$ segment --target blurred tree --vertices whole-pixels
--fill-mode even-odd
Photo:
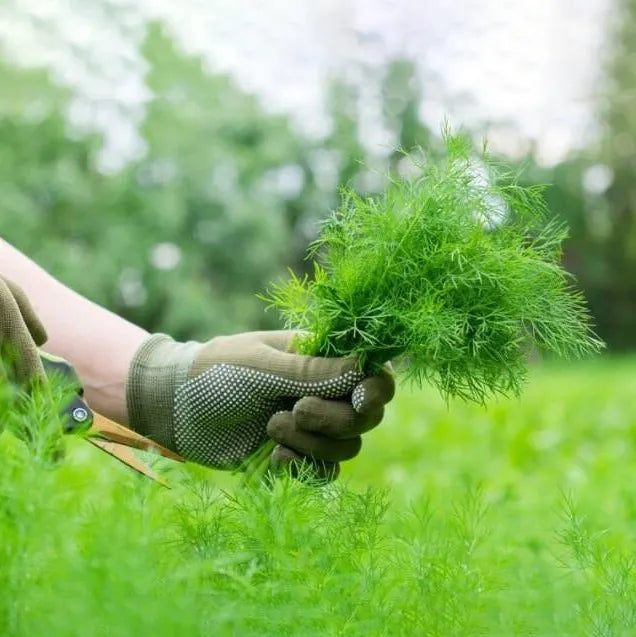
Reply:
[[[390,157],[391,168],[396,168],[403,156],[403,151],[410,151],[416,147],[427,148],[431,146],[432,140],[431,132],[422,122],[419,117],[419,110],[422,99],[422,91],[417,78],[417,68],[413,61],[406,59],[396,59],[389,62],[386,69],[382,90],[383,102],[383,113],[386,126],[396,133],[397,147]]]
[[[359,136],[357,113],[359,96],[354,88],[339,80],[332,84],[328,104],[332,117],[332,131],[325,139],[310,142],[294,131],[287,117],[265,113],[256,99],[240,90],[229,77],[210,72],[198,58],[183,54],[159,24],[150,24],[141,51],[148,65],[147,83],[152,95],[139,129],[147,147],[144,155],[113,174],[100,174],[96,161],[102,145],[101,137],[69,129],[65,114],[71,94],[54,85],[43,72],[2,65],[3,90],[0,94],[0,202],[0,235],[20,247],[71,287],[152,331],[166,331],[180,338],[206,338],[219,333],[278,325],[275,313],[267,313],[255,295],[289,266],[301,271],[307,267],[303,259],[308,242],[317,234],[317,224],[337,203],[340,183],[355,183],[369,163]],[[420,97],[413,64],[399,59],[386,67],[383,96],[387,124],[404,149],[427,144],[430,136],[416,116]],[[385,168],[396,167],[401,155],[388,156]]]
[[[228,77],[207,72],[200,59],[182,55],[159,25],[152,24],[142,50],[150,68],[146,81],[153,94],[141,130],[148,147],[145,157],[130,168],[135,177],[135,201],[129,202],[146,231],[139,239],[144,247],[131,264],[148,293],[135,318],[146,323],[148,312],[162,328],[181,336],[267,326],[262,305],[253,295],[282,270],[295,237],[287,215],[287,201],[300,197],[306,174],[297,161],[303,145],[284,117],[265,114],[254,97],[240,91]]]
[[[617,27],[614,41],[614,52],[609,65],[608,91],[602,112],[605,125],[605,135],[602,156],[605,168],[596,167],[596,173],[588,172],[588,190],[603,190],[595,187],[600,179],[600,186],[609,185],[598,205],[600,218],[592,221],[608,232],[604,242],[604,260],[606,264],[601,302],[611,309],[604,318],[604,326],[609,340],[619,346],[636,346],[636,101],[636,0],[619,0]]]
[[[149,64],[148,84],[154,94],[141,129],[147,148],[145,156],[112,176],[98,173],[95,160],[101,144],[99,137],[69,132],[64,115],[68,97],[41,73],[3,66],[3,90],[0,96],[0,166],[0,195],[2,202],[0,234],[28,253],[72,287],[151,330],[166,330],[179,337],[206,337],[219,332],[268,326],[277,322],[274,314],[264,315],[262,302],[253,296],[299,255],[298,229],[306,216],[323,216],[307,157],[307,145],[292,129],[287,118],[264,113],[254,98],[241,92],[227,77],[207,73],[199,60],[181,54],[157,25],[151,25],[142,51]]]
[[[578,287],[584,291],[598,331],[604,340],[615,345],[612,335],[615,308],[606,299],[607,289],[616,275],[610,269],[606,256],[607,247],[606,243],[609,226],[608,207],[602,196],[590,192],[585,188],[589,181],[589,176],[597,169],[587,156],[577,155],[553,167],[547,168],[539,167],[532,159],[524,161],[520,167],[521,180],[524,184],[533,183],[550,184],[545,193],[548,208],[567,222],[571,236],[564,244],[564,261],[566,269],[575,275]]]
[[[330,85],[328,95],[328,101],[332,122],[332,129],[324,143],[325,147],[334,149],[338,158],[337,185],[352,182],[361,169],[361,163],[365,156],[365,151],[360,139],[357,114],[358,91],[353,86],[340,79],[335,79]]]
[[[98,136],[70,137],[64,114],[68,94],[52,84],[45,72],[12,68],[4,64],[0,67],[3,88],[0,97],[0,235],[15,244],[63,278],[73,271],[72,264],[82,266],[76,276],[70,277],[79,289],[103,300],[95,288],[104,278],[93,266],[93,260],[81,238],[91,233],[91,221],[96,232],[109,221],[101,217],[105,179],[93,169],[95,155],[101,146]]]
[[[600,334],[612,348],[632,348],[636,346],[636,164],[636,0],[619,0],[615,36],[608,38],[613,47],[607,66],[606,90],[599,110],[602,134],[600,148],[594,147],[576,154],[553,168],[543,169],[530,161],[523,173],[523,180],[552,184],[546,193],[549,207],[568,221],[571,237],[565,244],[565,264],[576,276],[587,297]]]

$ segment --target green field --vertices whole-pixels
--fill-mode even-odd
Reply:
[[[432,392],[399,392],[381,428],[368,435],[360,457],[346,466],[338,486],[318,489],[282,480],[271,490],[240,490],[234,477],[201,469],[160,465],[175,487],[171,492],[144,481],[78,439],[71,442],[65,464],[53,471],[31,461],[23,446],[4,434],[0,446],[0,630],[2,636],[77,635],[461,635],[636,635],[636,577],[634,555],[636,536],[636,359],[609,359],[576,365],[535,367],[524,397],[481,408],[460,403],[445,404]]]

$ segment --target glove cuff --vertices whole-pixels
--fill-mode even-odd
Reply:
[[[141,434],[170,449],[175,451],[174,426],[173,414],[175,393],[178,387],[186,381],[194,359],[202,344],[196,342],[178,343],[165,334],[155,334],[146,339],[134,355],[128,374],[126,392],[129,421],[131,428]]]

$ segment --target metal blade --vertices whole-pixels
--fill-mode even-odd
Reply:
[[[93,422],[88,432],[89,440],[91,440],[95,437],[118,443],[126,446],[157,453],[162,456],[181,462],[185,462],[184,458],[178,454],[137,433],[132,430],[120,425],[96,412],[93,411]]]
[[[145,463],[135,456],[129,447],[124,445],[95,437],[90,437],[86,439],[91,443],[114,457],[121,462],[165,487],[170,488],[167,482],[164,480]]]

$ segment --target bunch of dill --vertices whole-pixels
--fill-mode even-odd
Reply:
[[[568,228],[548,216],[542,187],[520,187],[513,176],[489,157],[485,149],[477,155],[467,135],[444,132],[445,151],[440,157],[411,158],[418,170],[413,178],[391,178],[385,191],[376,198],[363,197],[345,187],[341,206],[327,219],[309,253],[314,260],[314,279],[294,277],[271,287],[265,299],[282,313],[287,327],[305,331],[295,344],[300,353],[327,356],[355,356],[369,373],[390,360],[419,386],[424,380],[434,384],[446,398],[455,396],[482,403],[493,394],[518,394],[525,378],[528,348],[534,347],[563,356],[580,356],[600,350],[603,344],[591,330],[588,311],[582,294],[574,288],[572,277],[559,265]]]

